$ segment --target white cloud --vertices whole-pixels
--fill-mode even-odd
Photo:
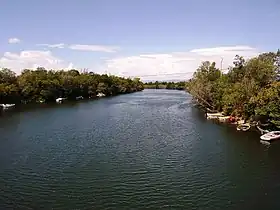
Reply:
[[[9,44],[15,44],[20,43],[20,39],[16,38],[9,38],[8,41]]]
[[[44,46],[50,48],[66,48],[74,50],[85,51],[102,52],[112,53],[117,51],[118,49],[119,51],[119,47],[113,46],[98,45],[94,45],[76,44],[72,44],[68,45],[63,43],[59,43],[57,44],[36,44],[39,46]]]
[[[258,55],[260,52],[256,49],[249,46],[234,46],[230,47],[222,47],[199,49],[194,49],[189,51],[157,54],[143,54],[132,56],[114,58],[105,60],[100,57],[100,64],[91,70],[98,73],[104,73],[106,72],[115,75],[127,77],[139,77],[143,80],[184,80],[190,78],[195,70],[197,69],[201,62],[207,60],[216,62],[216,66],[220,68],[221,58],[223,58],[223,69],[227,69],[231,65],[236,54],[243,56],[246,59]],[[18,73],[25,68],[35,68],[39,66],[45,67],[47,69],[68,69],[75,68],[72,63],[67,62],[54,56],[51,51],[22,51],[17,53],[6,52],[0,59],[0,67],[6,67],[11,69]],[[77,50],[87,50],[91,51],[94,50],[112,52],[112,50],[106,49],[99,46],[100,48],[87,45],[71,45]],[[51,45],[53,49],[55,47],[61,48],[68,46],[62,44]],[[80,66],[86,69],[90,65],[86,66]]]
[[[114,46],[110,46],[94,45],[89,45],[75,44],[71,44],[73,45],[69,45],[69,48],[73,50],[89,51],[104,52],[113,53],[111,52],[116,52],[119,48]]]
[[[38,44],[38,46],[45,46],[51,48],[64,48],[65,46],[65,44],[64,43],[60,43],[58,44]]]
[[[9,68],[17,73],[20,73],[23,69],[27,68],[31,69],[35,69],[38,67],[44,67],[47,69],[69,69],[73,68],[73,64],[72,63],[68,63],[56,57],[49,51],[21,51],[21,52],[17,54],[18,53],[5,52],[2,58],[0,58],[0,67],[2,67]]]
[[[198,49],[191,50],[190,52],[196,53],[201,55],[210,56],[223,54],[223,55],[227,54],[231,55],[233,54],[251,51],[254,51],[255,49],[251,47],[247,46],[234,46],[230,47],[222,47]]]
[[[222,47],[199,49],[195,49],[185,52],[176,52],[168,54],[147,54],[134,56],[115,58],[107,61],[107,62],[103,68],[109,73],[121,76],[129,77],[133,77],[138,76],[144,80],[168,80],[172,79],[176,80],[181,79],[189,79],[197,68],[202,62],[207,60],[216,62],[216,66],[220,69],[221,60],[223,57],[223,69],[227,69],[232,63],[234,58],[237,54],[242,56],[246,59],[257,55],[260,52],[256,49],[248,46],[233,46],[231,47]]]

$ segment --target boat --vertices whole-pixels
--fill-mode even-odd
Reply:
[[[230,120],[230,116],[221,116],[223,117],[218,117],[219,121],[225,123],[229,122]]]
[[[256,125],[256,128],[260,131],[262,135],[270,132],[271,131],[263,129],[258,125]]]
[[[103,93],[99,93],[98,92],[97,97],[104,97],[106,95]]]
[[[269,132],[265,134],[260,137],[261,139],[262,140],[267,141],[271,141],[275,140],[280,139],[280,131],[272,131],[270,132]]]
[[[83,96],[80,96],[76,97],[76,100],[82,100],[83,98]]]
[[[224,117],[223,113],[206,113],[207,120],[208,119],[218,119],[220,117]]]
[[[57,98],[56,101],[57,103],[61,103],[65,100],[67,99],[65,98]]]
[[[15,106],[15,104],[0,104],[0,105],[3,109],[7,109],[11,108]]]
[[[259,132],[260,130],[260,132],[262,135],[270,132],[269,130],[262,128],[263,127],[268,127],[269,125],[269,123],[263,124],[262,125],[259,121],[256,123],[256,127]]]
[[[237,126],[237,130],[240,131],[248,131],[250,128],[251,127],[250,124],[246,123],[242,124],[240,124]]]

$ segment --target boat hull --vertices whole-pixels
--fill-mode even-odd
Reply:
[[[224,117],[222,113],[206,113],[207,120],[208,119],[219,119],[219,117]]]
[[[260,139],[266,141],[270,141],[279,140],[280,138],[280,134],[279,130],[278,132],[272,132],[274,131],[267,133],[261,136]]]
[[[1,104],[0,106],[4,109],[9,109],[15,107],[15,104]]]
[[[237,128],[238,131],[244,131],[244,132],[249,130],[251,126],[248,124],[240,124],[242,125],[238,125]]]

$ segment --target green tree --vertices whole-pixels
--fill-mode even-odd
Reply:
[[[8,69],[2,69],[0,72],[0,103],[21,103],[39,102],[43,101],[48,102],[55,101],[56,98],[61,97],[65,97],[71,100],[75,100],[77,96],[83,96],[92,98],[96,96],[98,92],[102,92],[107,95],[115,95],[125,93],[129,93],[143,90],[143,84],[138,77],[132,80],[120,77],[96,74],[92,72],[89,73],[85,72],[81,73],[74,69],[67,71],[59,70],[61,71],[49,71],[42,67],[40,67],[35,70],[24,69],[18,77],[15,73]]]

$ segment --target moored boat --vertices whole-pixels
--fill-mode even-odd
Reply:
[[[61,103],[65,100],[67,99],[65,98],[57,98],[56,101],[57,103]]]
[[[248,131],[250,128],[251,127],[250,124],[246,123],[244,124],[240,124],[237,126],[237,130],[240,131]]]
[[[262,135],[270,132],[271,131],[263,129],[258,125],[256,125],[256,128],[260,131]]]
[[[99,93],[98,92],[97,97],[104,97],[106,95],[103,93]]]
[[[82,100],[83,98],[83,96],[80,96],[76,97],[76,100]]]
[[[0,105],[3,109],[7,109],[11,108],[15,106],[15,104],[0,104]]]
[[[224,117],[223,113],[207,113],[206,115],[207,119],[218,119],[220,117]]]
[[[280,131],[272,131],[270,132],[269,132],[265,134],[260,137],[261,139],[262,140],[267,141],[271,141],[275,140],[280,139]]]
[[[257,129],[262,135],[270,132],[270,130],[268,130],[269,126],[269,123],[263,124],[262,125],[259,121],[256,123],[256,127]]]
[[[230,116],[225,116],[221,117],[218,117],[219,121],[225,123],[230,122]]]

